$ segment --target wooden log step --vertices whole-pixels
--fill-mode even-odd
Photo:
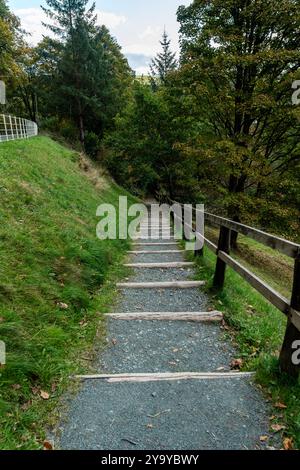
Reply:
[[[136,250],[132,251],[128,251],[128,254],[135,254],[133,255],[142,254],[168,254],[173,253],[177,254],[180,253],[184,253],[184,250]]]
[[[162,263],[164,262],[160,263],[128,263],[124,265],[125,267],[134,268],[148,268],[152,269],[158,268],[162,269],[175,268],[183,268],[195,266],[193,262],[168,262]]]
[[[160,289],[167,288],[179,288],[183,289],[190,288],[200,287],[205,285],[205,281],[172,281],[170,282],[150,282],[138,283],[134,282],[120,283],[117,284],[117,287],[122,288],[141,288],[139,289],[152,288]]]
[[[214,311],[210,312],[138,312],[112,313],[105,315],[111,318],[117,320],[123,320],[127,321],[131,320],[162,321],[178,321],[201,322],[219,322],[223,320],[223,316],[222,312]]]
[[[134,243],[134,246],[176,246],[177,244],[177,242],[166,242],[162,243],[158,242],[145,242],[143,243]]]
[[[160,234],[156,237],[153,237],[158,240],[180,240],[180,237],[179,239],[172,235],[168,236],[167,238]],[[133,240],[145,240],[153,238],[147,234],[143,234],[143,236],[141,235],[136,236],[131,239]]]
[[[163,373],[139,373],[117,374],[101,374],[79,375],[74,376],[73,379],[86,380],[101,380],[109,383],[132,382],[146,382],[169,381],[204,380],[220,380],[245,378],[254,376],[255,372],[235,372],[231,371],[229,372],[185,372],[173,373],[169,372]]]

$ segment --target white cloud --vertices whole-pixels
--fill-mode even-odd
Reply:
[[[124,46],[123,48],[123,52],[127,54],[141,54],[152,57],[152,56],[156,55],[158,48],[158,47],[156,43],[150,44],[152,43],[137,43],[135,44],[129,44]]]
[[[110,29],[114,29],[126,23],[127,22],[127,18],[125,16],[121,15],[113,14],[115,13],[105,12],[100,10],[96,10],[96,13],[98,17],[97,25],[98,24],[102,25],[103,24],[109,28]]]
[[[146,75],[146,76],[149,75],[149,67],[147,66],[143,66],[145,67],[138,67],[135,69],[135,73],[136,71],[137,76]]]
[[[22,27],[25,31],[31,34],[28,40],[31,44],[35,45],[42,39],[43,35],[51,35],[51,31],[44,27],[42,23],[50,23],[48,18],[41,8],[24,8],[22,9],[17,9],[13,12],[20,18]],[[110,29],[114,29],[126,23],[127,19],[124,15],[117,15],[113,13],[98,10],[96,11],[98,18],[97,24],[101,25],[103,24]]]
[[[142,39],[150,38],[153,39],[153,38],[158,39],[156,38],[161,37],[162,33],[161,27],[155,27],[148,25],[146,29],[138,36]]]
[[[50,35],[50,31],[42,25],[42,22],[48,23],[48,19],[42,9],[38,8],[25,8],[23,9],[17,9],[13,12],[20,18],[22,27],[25,31],[31,34],[27,41],[35,45],[42,39],[43,35]]]

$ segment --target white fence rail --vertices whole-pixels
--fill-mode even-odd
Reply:
[[[26,139],[38,135],[38,127],[36,123],[23,118],[13,116],[9,115],[0,114],[0,142],[13,140],[20,139]]]

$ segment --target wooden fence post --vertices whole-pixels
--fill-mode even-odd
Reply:
[[[226,263],[218,257],[217,260],[214,278],[213,286],[219,289],[223,288],[225,279]],[[218,249],[217,256],[219,251],[222,251],[228,254],[230,253],[230,231],[227,227],[221,226],[220,228],[220,232],[218,245]]]
[[[280,356],[280,367],[281,371],[286,373],[298,379],[300,372],[300,364],[293,363],[292,358],[293,355],[299,347],[299,345],[297,349],[295,346],[295,342],[300,342],[300,332],[292,322],[290,317],[288,320],[285,336]],[[295,261],[294,276],[292,297],[291,302],[291,308],[295,310],[300,312],[300,250]]]
[[[194,255],[197,257],[203,257],[204,255],[204,249],[203,247],[199,250],[195,249]]]

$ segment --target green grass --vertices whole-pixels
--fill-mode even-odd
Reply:
[[[243,359],[244,363],[243,370],[256,370],[258,384],[263,387],[264,393],[275,403],[282,403],[286,405],[285,409],[274,409],[274,418],[272,423],[282,423],[287,427],[282,433],[282,438],[291,437],[296,448],[300,448],[300,384],[279,373],[278,360],[286,325],[286,320],[283,314],[272,306],[231,268],[227,268],[225,288],[220,292],[215,292],[212,287],[212,281],[217,257],[205,247],[204,258],[197,258],[197,277],[207,280],[207,287],[212,303],[212,307],[224,312],[224,316],[228,329],[227,334],[230,335],[239,352],[239,358]],[[268,277],[268,270],[264,271],[262,266],[260,271]],[[256,244],[252,245],[252,249],[256,248]],[[188,256],[192,259],[192,253]]]
[[[7,365],[0,368],[0,449],[35,449],[41,447],[45,434],[45,428],[56,419],[52,411],[56,409],[60,396],[69,384],[68,376],[75,371],[86,371],[90,363],[90,354],[96,335],[100,344],[105,332],[105,323],[101,314],[109,309],[116,297],[115,280],[125,275],[121,262],[129,246],[127,241],[99,241],[96,236],[96,207],[103,202],[117,205],[119,195],[126,193],[102,175],[92,164],[75,152],[68,149],[46,137],[40,137],[25,141],[20,141],[0,144],[0,153],[0,339],[6,343],[7,355]],[[42,399],[41,391],[49,393],[49,399]],[[62,303],[68,305],[64,310]]]

